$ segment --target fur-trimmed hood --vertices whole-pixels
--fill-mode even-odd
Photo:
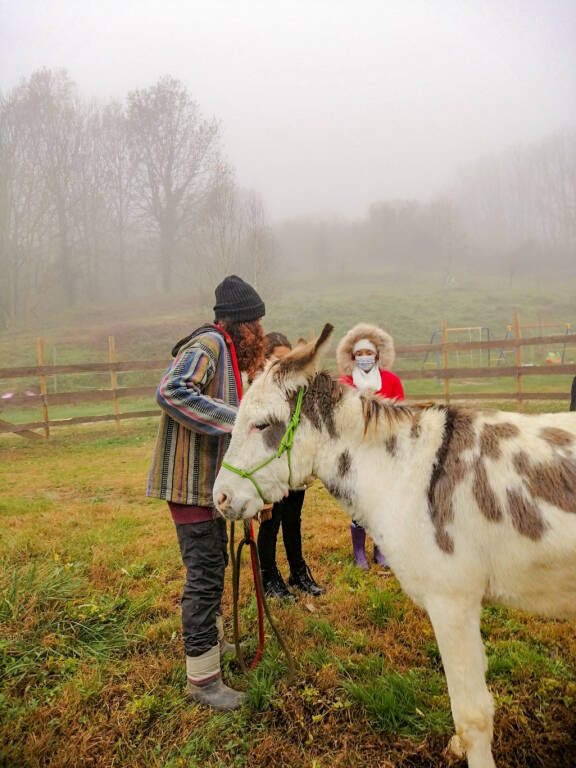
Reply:
[[[391,369],[395,358],[395,351],[393,338],[387,333],[377,326],[365,323],[360,323],[352,328],[342,339],[338,345],[336,353],[336,359],[340,375],[344,375],[351,376],[353,369],[352,350],[356,342],[361,339],[366,338],[370,340],[376,346],[378,353],[378,367],[381,369]]]

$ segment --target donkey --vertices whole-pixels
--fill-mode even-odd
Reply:
[[[457,756],[467,756],[470,768],[492,768],[495,764],[492,756],[493,702],[485,682],[486,660],[480,634],[481,605],[486,601],[554,617],[576,617],[576,413],[529,415],[423,404],[411,406],[365,395],[335,382],[326,372],[318,372],[318,360],[333,330],[328,323],[317,340],[296,348],[283,360],[271,363],[243,398],[229,447],[214,487],[214,505],[228,519],[251,518],[268,502],[279,500],[289,489],[301,486],[313,475],[320,478],[330,493],[363,525],[386,556],[405,592],[430,615],[447,679],[456,734],[449,744]]]

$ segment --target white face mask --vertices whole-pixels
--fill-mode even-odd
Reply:
[[[359,355],[355,357],[355,362],[358,367],[362,370],[367,372],[371,370],[374,366],[376,357],[372,354],[373,355]]]

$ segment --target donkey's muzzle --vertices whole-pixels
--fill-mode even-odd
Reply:
[[[234,493],[231,489],[221,486],[214,489],[213,496],[214,504],[216,508],[226,519],[233,520],[247,519],[253,517],[259,512],[262,507],[262,503],[260,499],[250,495],[240,492]]]

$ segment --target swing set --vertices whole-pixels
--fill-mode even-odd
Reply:
[[[574,335],[571,323],[554,323],[542,324],[534,325],[519,325],[520,332],[524,330],[535,330],[542,331],[542,329],[564,329],[564,334],[566,337]],[[562,346],[562,350],[559,357],[548,356],[545,362],[564,364],[567,344],[566,341]],[[507,355],[511,351],[501,348],[496,363],[498,365],[509,365],[511,364]],[[507,325],[506,333],[504,339],[507,340],[514,338],[513,325]]]
[[[446,327],[444,330],[440,328],[435,329],[430,338],[429,345],[439,345],[448,340],[449,333],[456,337],[455,340],[460,341],[466,340],[470,342],[492,341],[494,336],[490,328],[486,326],[467,326],[465,327]],[[491,348],[484,350],[472,349],[463,351],[455,350],[456,360],[456,367],[463,367],[468,364],[472,367],[482,364],[482,354],[485,353],[487,357],[487,366],[491,367]],[[441,353],[440,349],[433,352],[426,352],[421,366],[424,368],[430,357],[434,353],[437,370],[442,368]],[[463,334],[467,335],[467,340],[465,335],[462,339]]]
[[[450,334],[454,337],[450,341],[469,342],[495,341],[496,337],[491,329],[486,326],[466,326],[464,327],[447,327],[442,329],[438,328],[434,330],[430,338],[430,345],[440,345],[447,342]],[[570,322],[562,323],[542,323],[534,325],[524,325],[518,326],[518,332],[524,331],[537,330],[541,332],[545,329],[563,329],[566,340],[560,353],[549,353],[546,362],[552,364],[565,364],[566,351],[569,338],[575,333]],[[456,367],[473,367],[482,365],[482,354],[486,356],[486,366],[491,368],[493,357],[492,351],[489,347],[485,350],[472,348],[468,350],[454,350],[450,353],[456,355]],[[495,362],[496,366],[510,366],[515,364],[513,350],[501,347]],[[425,352],[422,364],[423,369],[433,354],[435,360],[435,365],[438,370],[443,367],[441,358],[442,350],[438,350]],[[506,327],[504,342],[515,338],[513,325],[509,323]]]

